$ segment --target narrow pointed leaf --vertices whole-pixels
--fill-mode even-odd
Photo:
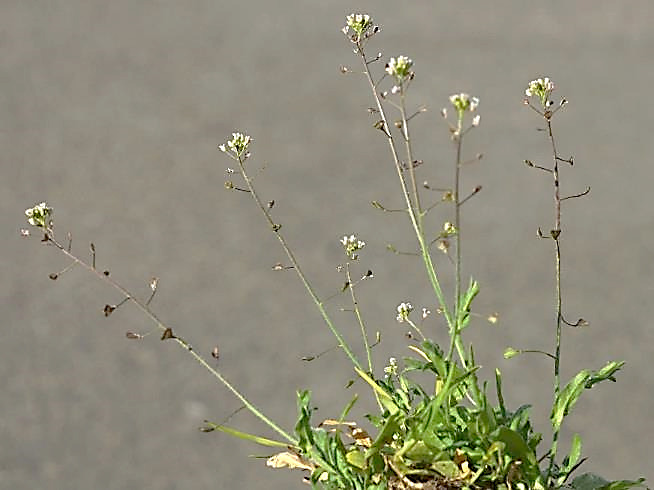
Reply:
[[[392,399],[390,395],[384,390],[366,373],[362,370],[355,367],[355,370],[360,377],[365,381],[378,393],[380,402],[392,415],[399,411],[399,409]]]
[[[210,422],[206,422],[207,426],[211,429],[220,431],[229,434],[229,435],[265,446],[272,447],[281,447],[288,448],[288,443],[281,442],[263,437],[240,431],[236,429],[222,425]]]
[[[552,427],[556,430],[560,429],[563,420],[575,404],[584,390],[592,388],[595,384],[608,379],[615,381],[614,375],[625,363],[621,361],[611,361],[601,369],[597,371],[582,370],[572,379],[558,395],[553,406],[550,418],[552,423]]]

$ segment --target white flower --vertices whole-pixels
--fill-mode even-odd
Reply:
[[[358,257],[357,251],[361,250],[365,245],[364,241],[360,240],[353,234],[348,237],[347,235],[343,237],[340,241],[343,246],[345,250],[346,255],[352,260],[356,260]]]
[[[407,321],[409,315],[413,310],[413,306],[408,302],[401,302],[397,307],[397,313],[396,320],[400,323]]]
[[[479,104],[479,99],[476,97],[472,97],[466,93],[452,94],[449,99],[452,104],[459,114],[461,114],[467,110],[471,112],[475,111]]]
[[[525,95],[528,97],[534,96],[539,98],[541,105],[545,108],[549,107],[552,103],[549,99],[551,93],[555,88],[554,83],[547,77],[534,80],[531,81],[525,91]]]
[[[371,18],[368,14],[352,13],[346,17],[346,25],[340,30],[346,35],[348,35],[350,29],[354,32],[355,36],[353,36],[352,41],[357,42],[361,41],[362,37],[367,34],[372,28],[374,33],[373,23]]]
[[[51,219],[53,212],[53,208],[47,206],[46,202],[42,202],[33,207],[25,210],[25,215],[27,216],[27,220],[30,225],[42,228],[47,228],[51,226]]]
[[[226,153],[231,152],[238,158],[243,156],[247,157],[247,151],[249,146],[253,139],[249,136],[239,132],[233,132],[232,135],[232,139],[227,141],[226,144],[222,144],[218,147],[221,151]]]
[[[536,95],[540,97],[542,93],[546,91],[550,92],[554,90],[554,83],[547,77],[534,80],[530,81],[528,87],[525,91],[525,94],[529,97]]]
[[[409,58],[405,56],[399,56],[396,58],[390,58],[390,61],[386,64],[385,70],[389,75],[393,76],[396,80],[401,81],[405,79],[411,75],[411,68],[413,65],[413,61]]]
[[[383,368],[386,375],[386,378],[397,374],[397,371],[398,367],[396,358],[390,356],[389,361],[389,365]]]

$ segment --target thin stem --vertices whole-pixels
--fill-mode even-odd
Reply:
[[[401,96],[400,110],[402,121],[402,131],[405,142],[408,168],[411,181],[412,193],[415,202],[415,206],[414,208],[418,218],[418,226],[422,233],[423,232],[422,219],[422,209],[416,180],[412,147],[408,124],[408,119],[406,115],[406,108],[404,87],[402,87]]]
[[[553,160],[552,173],[554,189],[554,229],[552,235],[555,245],[555,319],[556,329],[554,367],[554,375],[553,398],[555,402],[558,397],[560,392],[560,371],[563,315],[562,314],[561,268],[561,251],[560,246],[561,224],[561,204],[559,174],[559,161],[550,118],[546,118],[548,129],[548,136],[551,143]],[[555,428],[552,437],[552,443],[550,451],[550,461],[547,474],[549,480],[554,468],[558,446],[558,441],[560,428]]]
[[[460,327],[459,323],[461,295],[461,216],[460,209],[461,205],[460,198],[460,177],[461,153],[463,138],[460,129],[460,122],[459,125],[459,133],[456,137],[456,150],[455,173],[454,191],[455,203],[455,215],[454,219],[456,255],[455,256],[455,295],[454,302],[455,328],[452,337],[452,343],[448,357],[451,358],[454,345],[458,339],[457,349],[460,357],[464,358],[463,346],[460,343]]]
[[[462,255],[461,248],[461,215],[460,210],[461,206],[460,191],[460,178],[461,156],[461,152],[463,136],[457,137],[455,175],[454,194],[456,199],[455,204],[455,228],[456,232],[455,239],[456,246],[455,269],[455,315],[458,315],[460,311],[461,281],[461,259]]]
[[[361,330],[361,334],[366,352],[368,368],[368,373],[373,376],[373,367],[370,343],[369,342],[365,325],[359,306],[355,291],[355,285],[352,279],[350,269],[350,263],[346,262],[345,269],[346,279],[351,295],[353,305],[353,309]],[[373,390],[379,408],[383,411],[383,406],[379,398],[377,391]]]
[[[362,315],[359,306],[351,276],[350,267],[350,263],[346,262],[345,269],[346,279],[351,296],[354,312],[361,330],[361,334],[366,352],[368,367],[368,371],[371,375],[373,370],[372,362],[371,349]]]
[[[424,334],[423,334],[421,330],[414,322],[407,318],[407,322],[420,336],[423,342],[424,340],[425,342],[426,338]]]
[[[140,300],[127,289],[99,270],[92,265],[80,259],[65,248],[54,238],[52,230],[48,229],[45,236],[48,242],[53,244],[57,248],[67,257],[75,263],[93,274],[101,280],[115,289],[125,296],[125,298],[131,301],[149,318],[155,323],[157,327],[164,331],[170,331],[170,327],[163,323],[147,304]],[[173,340],[185,350],[237,397],[248,409],[251,413],[292,444],[297,445],[298,441],[282,429],[275,423],[267,417],[229,382],[219,371],[205,360],[203,356],[196,352],[190,344],[181,338],[176,336],[168,337]]]
[[[347,356],[356,368],[363,369],[361,364],[352,351],[348,344],[333,323],[324,307],[323,302],[321,301],[308,280],[298,262],[280,231],[281,226],[274,222],[270,213],[260,198],[253,184],[251,179],[245,169],[243,156],[239,156],[236,160],[239,166],[245,182],[252,196],[273,230],[293,267],[328,327],[336,338]]]
[[[464,369],[467,369],[470,363],[466,354],[461,335],[461,283],[462,267],[461,212],[461,207],[465,200],[461,200],[460,195],[460,173],[462,162],[462,152],[463,136],[465,133],[461,131],[461,120],[459,120],[458,129],[455,137],[456,149],[454,190],[455,206],[455,214],[454,218],[456,254],[454,259],[455,265],[454,320],[454,326],[450,335],[451,339],[447,360],[452,360],[453,353],[455,346]],[[476,404],[479,398],[478,379],[476,373],[472,373],[474,381],[472,385],[475,398],[473,402]],[[451,377],[452,369],[448,377]]]
[[[419,217],[412,203],[410,191],[409,193],[406,181],[403,174],[403,170],[393,136],[390,133],[390,128],[387,117],[370,70],[368,61],[363,50],[361,43],[357,43],[357,50],[361,57],[364,73],[371,89],[383,127],[398,176],[409,215],[416,237],[419,243],[422,257],[425,264],[429,280],[442,310],[449,328],[453,328],[454,322],[435,271],[435,267],[432,260],[428,244],[426,242],[419,221]]]

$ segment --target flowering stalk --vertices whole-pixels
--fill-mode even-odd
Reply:
[[[355,284],[352,280],[349,261],[345,265],[345,273],[347,286],[350,291],[353,308],[357,321],[360,327],[362,339],[366,353],[366,357],[368,369],[368,373],[373,374],[373,367],[371,347],[366,328],[361,312],[355,290]],[[355,249],[359,250],[365,246],[365,242],[358,240],[353,234],[349,237],[343,237],[342,242],[350,259],[355,260],[359,257],[350,250],[354,244]],[[383,405],[380,400],[379,394],[373,390],[375,398],[380,410],[383,410]],[[370,271],[362,279],[372,276]]]
[[[373,93],[380,119],[375,125],[386,136],[398,176],[410,219],[417,239],[429,279],[449,329],[450,339],[450,346],[447,360],[451,360],[455,348],[464,370],[472,369],[474,365],[472,354],[468,355],[462,341],[461,333],[466,316],[462,313],[461,296],[461,255],[460,240],[457,229],[460,225],[460,207],[470,196],[462,200],[459,195],[459,171],[461,164],[461,148],[463,115],[468,110],[473,113],[479,102],[477,98],[471,98],[466,94],[454,95],[451,100],[458,113],[458,123],[456,132],[458,148],[456,164],[455,223],[454,227],[457,237],[456,280],[453,307],[449,307],[442,290],[430,252],[430,245],[425,239],[423,220],[430,208],[422,210],[415,172],[415,167],[421,162],[414,160],[408,122],[412,118],[407,116],[405,95],[408,87],[414,77],[413,61],[405,55],[390,59],[385,68],[385,73],[393,79],[394,84],[390,92],[393,95],[399,94],[399,104],[394,103],[385,92],[380,94],[370,72],[369,65],[379,59],[381,54],[373,59],[368,59],[363,48],[367,42],[378,30],[367,15],[348,15],[348,24],[343,30],[355,47],[354,54],[359,54],[366,78]],[[400,130],[405,143],[406,163],[402,163],[382,102],[382,98],[398,109],[402,119],[395,124]],[[471,373],[472,379],[473,403],[477,404],[480,394],[474,369]],[[448,374],[445,389],[454,382],[454,368]],[[403,173],[408,169],[411,191]],[[472,127],[479,125],[479,115],[473,118]],[[422,332],[414,327],[423,338]],[[355,33],[350,36],[350,29]],[[421,108],[416,114],[425,110]]]
[[[455,210],[453,224],[447,222],[444,226],[444,232],[448,235],[454,235],[456,252],[455,259],[455,292],[454,307],[456,322],[448,357],[448,359],[452,357],[454,348],[457,340],[463,327],[460,323],[461,301],[462,268],[461,207],[470,196],[462,199],[461,195],[460,174],[463,163],[462,156],[462,148],[464,135],[472,128],[479,125],[479,115],[474,116],[471,126],[464,130],[463,123],[466,112],[475,112],[480,100],[465,93],[450,95],[450,101],[456,111],[457,117],[456,126],[451,128],[452,138],[456,146],[456,153],[454,175],[454,187],[453,194]],[[461,357],[461,346],[457,345],[458,352]],[[447,115],[447,111],[443,110],[443,114]]]
[[[414,73],[411,69],[413,65],[413,61],[409,58],[405,56],[400,56],[396,58],[391,58],[385,69],[386,73],[392,76],[396,84],[391,92],[400,94],[400,104],[396,107],[400,110],[401,120],[400,127],[405,144],[405,148],[407,159],[407,165],[411,182],[412,192],[412,196],[414,200],[414,208],[418,217],[418,227],[424,235],[423,222],[423,213],[418,190],[415,172],[415,168],[417,164],[413,156],[407,113],[406,110],[406,95],[408,86],[414,77]]]
[[[130,301],[163,331],[162,340],[170,339],[174,341],[187,352],[216,378],[241,401],[250,412],[280,435],[291,444],[296,445],[298,440],[291,436],[266,416],[238,390],[214,367],[185,340],[177,335],[173,334],[172,329],[162,322],[149,306],[149,301],[145,302],[141,300],[127,289],[112,279],[106,271],[101,271],[96,268],[94,262],[91,264],[79,258],[70,251],[70,247],[64,247],[55,237],[52,217],[53,209],[43,202],[25,211],[29,224],[41,229],[44,233],[43,242],[51,244],[72,261],[72,265],[78,265],[94,275],[102,281],[118,291],[126,298],[122,302]],[[116,307],[105,307],[105,315],[109,314]],[[141,335],[128,333],[128,338],[141,338]],[[156,289],[156,280],[152,280],[151,287],[154,293]],[[58,275],[51,275],[51,279],[56,279]],[[28,235],[28,229],[23,234]]]
[[[561,391],[560,367],[561,357],[562,329],[563,324],[575,327],[587,324],[584,319],[580,319],[574,324],[567,322],[563,316],[561,284],[561,249],[560,245],[561,231],[561,205],[563,200],[585,196],[591,189],[588,188],[582,193],[561,198],[560,189],[559,163],[563,162],[572,166],[574,162],[572,158],[566,159],[559,157],[553,133],[551,118],[568,102],[563,98],[557,108],[552,109],[554,103],[550,100],[550,96],[555,87],[552,81],[548,78],[541,78],[530,82],[525,92],[526,97],[524,103],[544,118],[547,128],[547,136],[550,142],[552,154],[552,167],[542,167],[528,160],[524,160],[528,166],[551,174],[553,183],[554,215],[554,226],[548,236],[543,235],[542,231],[538,228],[538,235],[542,238],[550,238],[554,241],[555,255],[555,353],[552,357],[554,362],[554,374],[553,397],[556,404]],[[552,442],[549,454],[550,461],[547,473],[547,480],[549,481],[554,471],[560,431],[560,425],[553,428]],[[532,96],[538,100],[538,105],[533,105],[529,100]]]
[[[397,307],[397,313],[396,320],[400,323],[408,323],[419,335],[423,341],[427,340],[427,339],[418,326],[411,320],[410,315],[414,308],[411,303],[407,302],[401,302]],[[425,311],[428,311],[425,309],[423,309],[423,320],[426,316]]]
[[[364,73],[372,92],[380,119],[376,126],[383,131],[386,137],[405,201],[412,226],[420,247],[421,254],[431,284],[449,328],[452,332],[454,326],[454,322],[452,314],[448,306],[437,276],[428,245],[424,237],[422,222],[423,215],[415,203],[404,176],[403,167],[395,141],[390,131],[387,117],[369,67],[371,63],[379,58],[368,59],[364,50],[367,40],[379,30],[373,25],[371,19],[366,15],[357,14],[348,17],[348,24],[343,30],[355,47],[355,51],[360,57]],[[410,60],[407,58],[401,62],[387,65],[387,69],[399,68],[394,75],[396,80],[400,80],[403,84],[408,83],[410,77],[407,70]],[[354,31],[353,35],[349,35],[348,27]],[[409,168],[413,167],[413,161],[408,161]],[[356,18],[360,18],[360,23],[356,22]],[[465,356],[461,360],[465,365]]]
[[[252,140],[250,136],[246,136],[240,133],[233,133],[232,139],[225,144],[219,146],[220,150],[237,162],[240,172],[245,182],[247,190],[251,195],[275,234],[293,267],[329,329],[338,341],[339,345],[356,368],[362,369],[362,366],[339,331],[334,325],[323,304],[307,278],[281,232],[281,225],[274,222],[268,208],[263,203],[253,184],[252,180],[245,168],[245,161],[250,157],[249,146]]]
[[[351,275],[350,265],[348,262],[345,266],[346,281],[350,292],[355,316],[360,327],[366,354],[368,369],[369,374],[373,372],[371,349],[370,344],[361,312],[356,295],[354,286]]]

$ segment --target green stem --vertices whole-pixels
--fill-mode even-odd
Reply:
[[[403,174],[403,170],[393,136],[391,135],[387,117],[378,93],[369,68],[369,64],[362,47],[360,43],[357,43],[357,50],[361,57],[364,73],[371,89],[373,94],[387,140],[398,176],[412,225],[421,251],[421,255],[426,268],[429,280],[450,330],[454,327],[454,322],[435,271],[435,267],[432,261],[428,245],[425,240],[420,221],[422,217],[415,209]]]
[[[552,173],[554,189],[554,228],[552,237],[555,244],[555,312],[556,336],[555,343],[553,401],[555,404],[560,392],[560,373],[562,330],[562,303],[561,280],[561,251],[560,246],[561,222],[561,204],[559,175],[558,156],[550,118],[546,117],[548,129],[548,136],[551,143],[553,159]],[[553,429],[552,442],[550,450],[550,461],[547,474],[547,480],[550,480],[555,465],[558,448],[558,440],[560,431],[560,427]]]
[[[227,388],[246,406],[248,410],[260,420],[292,444],[297,445],[298,441],[282,429],[275,423],[267,417],[231,384],[227,380],[217,369],[212,366],[198,353],[193,348],[188,342],[177,336],[173,336],[172,339],[183,348]],[[93,274],[101,280],[112,287],[117,290],[133,303],[162,330],[165,331],[169,329],[148,306],[148,305],[136,297],[128,290],[108,276],[91,265],[80,259],[65,248],[54,238],[52,230],[48,229],[46,232],[47,241],[51,243],[56,247],[66,256],[76,264],[82,267]]]
[[[354,312],[361,330],[361,334],[366,352],[368,367],[368,373],[373,374],[371,350],[365,326],[358,303],[350,271],[350,265],[348,261],[345,266],[346,279],[351,296]]]
[[[454,188],[455,207],[454,220],[456,253],[455,260],[455,270],[454,327],[451,333],[451,343],[447,359],[451,360],[453,355],[453,351],[455,347],[464,369],[468,369],[471,362],[466,353],[461,334],[461,282],[462,271],[461,208],[463,202],[460,197],[460,173],[462,162],[462,149],[464,132],[462,130],[461,119],[460,117],[455,141],[456,143],[456,150]],[[478,379],[476,373],[471,374],[474,381],[472,388],[474,395],[474,403],[477,404],[479,400],[479,396]]]
[[[264,205],[254,187],[251,179],[246,172],[243,159],[240,155],[236,160],[239,166],[242,175],[249,191],[277,237],[288,258],[304,286],[328,327],[339,343],[339,345],[353,364],[361,370],[362,366],[341,334],[334,325],[317,294],[314,290],[301,268],[298,262],[280,231],[281,226],[274,222],[271,215]]]
[[[359,324],[364,345],[366,352],[368,368],[368,373],[372,376],[374,375],[373,368],[371,349],[364,321],[363,320],[354,288],[355,286],[352,280],[350,269],[350,263],[346,262],[345,268],[346,280],[350,291],[355,315]],[[383,411],[383,406],[379,398],[379,394],[373,390],[377,403],[381,411]]]
[[[411,180],[412,192],[415,202],[415,207],[414,207],[417,217],[418,226],[421,232],[424,233],[423,224],[423,212],[420,199],[420,194],[418,190],[415,172],[414,161],[408,122],[406,115],[405,92],[402,86],[401,93],[401,99],[400,110],[402,121],[402,132],[405,142],[407,158],[407,163]]]
[[[454,315],[455,319],[453,332],[451,334],[451,344],[447,359],[452,359],[453,351],[455,346],[465,369],[466,367],[466,360],[465,351],[462,344],[459,321],[460,315],[461,289],[461,238],[460,199],[460,175],[461,153],[463,137],[461,133],[461,123],[459,122],[458,134],[456,137],[456,150],[455,173],[454,191],[455,203],[455,215],[454,219],[456,252],[455,261],[455,280]]]

